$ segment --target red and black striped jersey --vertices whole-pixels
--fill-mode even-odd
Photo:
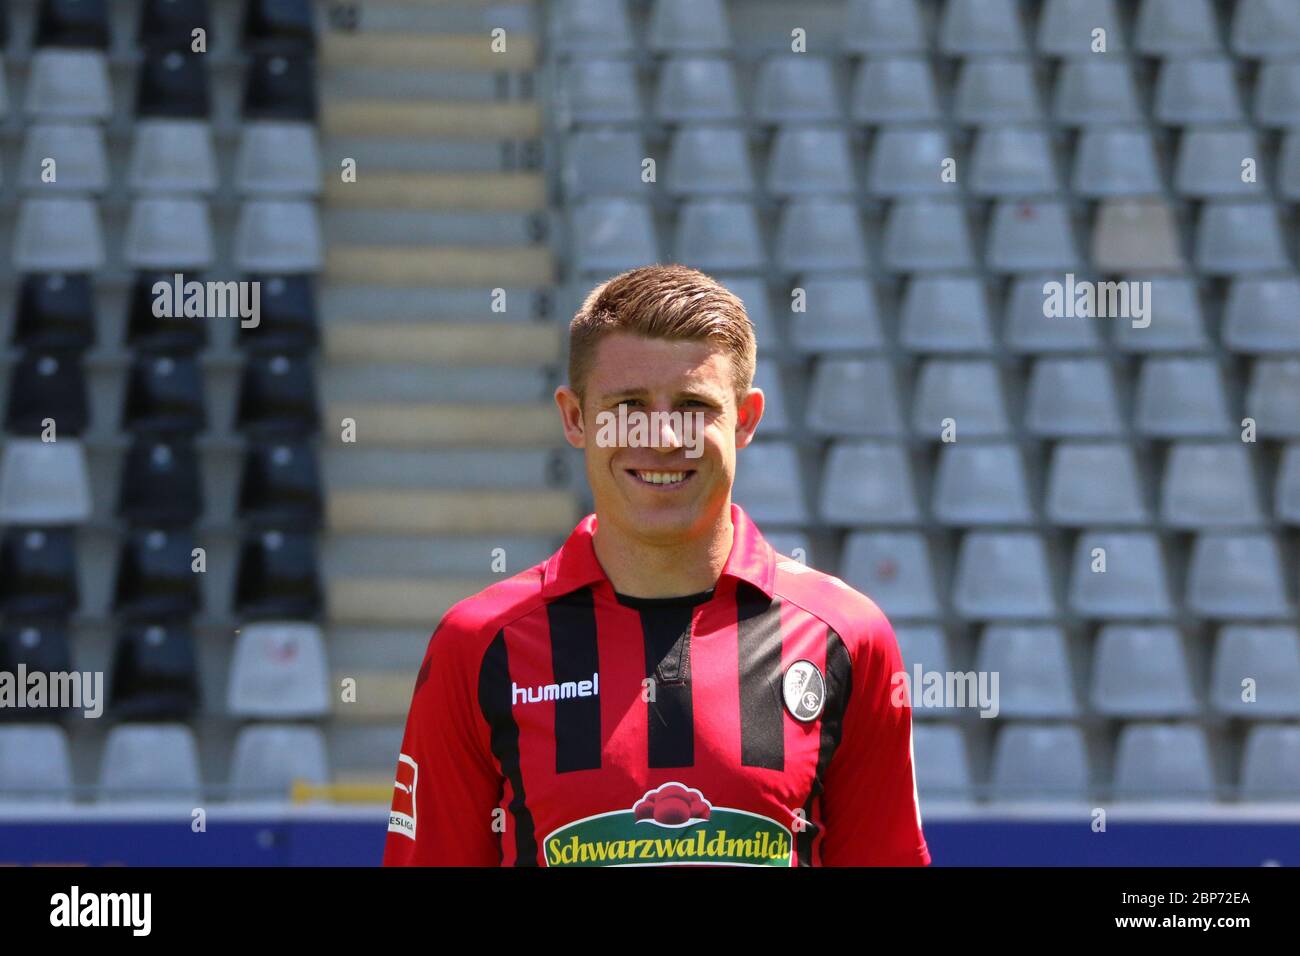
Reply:
[[[841,581],[774,552],[741,508],[732,504],[735,543],[713,589],[684,598],[638,599],[616,593],[593,552],[596,515],[588,515],[550,559],[455,605],[435,630],[417,678],[398,765],[384,858],[385,865],[926,865],[930,860],[921,827],[913,770],[910,699],[894,689],[903,666],[893,629],[876,604]]]

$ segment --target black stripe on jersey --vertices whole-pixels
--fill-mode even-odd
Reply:
[[[784,767],[784,713],[780,688],[782,655],[781,602],[770,598],[758,588],[742,580],[737,586],[738,646],[741,752],[741,765],[782,771]]]
[[[593,593],[590,588],[582,588],[553,601],[547,606],[554,677],[556,683],[591,681],[599,666]],[[597,769],[601,766],[601,720],[599,696],[558,698],[555,703],[556,773],[580,770]]]
[[[826,651],[826,702],[820,719],[821,729],[817,765],[810,791],[804,807],[804,818],[807,822],[802,831],[796,834],[798,866],[811,866],[813,842],[819,828],[812,820],[813,803],[822,792],[826,773],[841,737],[843,720],[852,687],[852,662],[840,636],[828,628]]]
[[[647,702],[648,746],[648,767],[653,768],[687,767],[694,765],[694,723],[690,676],[690,648],[693,607],[685,604],[667,604],[660,606],[642,606],[640,613],[643,631],[646,676],[654,681],[654,699]]]
[[[534,821],[527,805],[520,765],[519,730],[513,716],[508,654],[503,631],[499,631],[484,654],[479,675],[479,703],[481,711],[490,728],[490,745],[503,774],[510,783],[512,795],[509,808],[515,822],[516,866],[537,866],[537,847]],[[467,820],[466,825],[479,825]]]

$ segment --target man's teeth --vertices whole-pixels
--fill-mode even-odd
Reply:
[[[687,473],[683,472],[657,472],[639,471],[635,473],[642,480],[650,483],[659,484],[670,484],[679,482],[685,479]]]

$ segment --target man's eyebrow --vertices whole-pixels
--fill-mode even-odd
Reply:
[[[649,390],[640,386],[636,386],[609,390],[600,394],[599,400],[606,401],[616,398],[629,397],[644,397],[649,394]],[[709,391],[695,388],[687,388],[676,393],[677,399],[694,399],[716,404],[722,400],[720,396]]]

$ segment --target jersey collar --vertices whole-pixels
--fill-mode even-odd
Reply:
[[[550,599],[607,578],[594,552],[593,538],[597,525],[596,514],[588,514],[575,528],[562,547],[545,562],[542,595]],[[734,530],[733,546],[721,574],[753,585],[770,598],[774,596],[775,574],[775,554],[754,523],[739,505],[732,503],[731,513]]]

